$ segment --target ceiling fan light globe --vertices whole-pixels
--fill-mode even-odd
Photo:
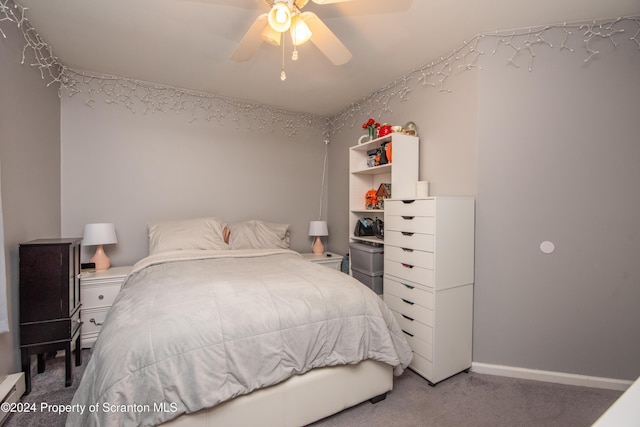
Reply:
[[[275,15],[275,19],[278,24],[282,24],[286,23],[287,19],[287,15],[286,12],[283,11],[282,8],[280,8],[276,11]]]
[[[280,32],[285,32],[290,28],[292,19],[290,10],[286,3],[281,2],[274,4],[268,15],[268,20],[269,24],[275,31]]]
[[[296,15],[292,18],[292,22],[290,31],[293,44],[297,46],[302,44],[306,42],[311,38],[312,34],[311,30],[308,26],[304,21],[300,15]]]
[[[262,39],[268,43],[275,46],[280,46],[282,33],[275,31],[270,25],[266,25],[262,31],[261,34]]]

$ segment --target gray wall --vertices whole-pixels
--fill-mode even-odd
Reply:
[[[456,74],[448,86],[450,93],[439,94],[436,89],[419,87],[412,88],[408,101],[397,103],[390,102],[391,112],[375,119],[382,123],[386,122],[395,125],[403,125],[410,120],[417,124],[420,141],[419,178],[430,182],[430,195],[453,196],[476,196],[476,145],[477,121],[476,70]],[[367,120],[368,116],[362,116],[355,126],[342,129],[331,137],[330,150],[329,204],[330,208],[329,219],[331,227],[339,233],[342,238],[338,240],[334,237],[331,241],[331,250],[341,253],[347,253],[350,231],[348,227],[348,189],[349,147],[357,144],[358,137],[364,133],[359,125]]]
[[[564,34],[556,31],[545,35],[556,49],[537,44],[532,72],[528,71],[529,60],[523,52],[516,58],[520,68],[507,64],[512,51],[501,48],[494,56],[495,40],[487,37],[478,48],[485,53],[479,61],[482,70],[461,71],[448,84],[451,94],[429,87],[413,87],[407,102],[391,102],[392,113],[375,119],[399,125],[413,119],[419,127],[421,156],[420,179],[431,181],[431,195],[476,195],[476,278],[474,309],[474,362],[627,380],[640,376],[640,219],[640,123],[637,103],[640,98],[640,54],[636,44],[623,35],[615,49],[608,39],[594,41],[590,46],[601,53],[587,64],[584,47],[572,44],[573,52],[559,50]],[[347,216],[348,147],[354,145],[362,131],[357,125],[331,137],[330,225],[345,235],[341,242],[332,241],[332,250],[346,251],[348,239]],[[557,251],[547,256],[538,249],[544,239],[554,241]],[[628,27],[625,34],[636,31]]]
[[[114,265],[130,265],[147,255],[147,223],[154,220],[181,219],[203,216],[218,216],[230,223],[253,219],[290,224],[292,249],[309,253],[312,242],[308,234],[309,221],[318,219],[325,145],[320,127],[291,138],[284,132],[267,130],[238,128],[235,116],[229,114],[221,122],[200,120],[190,123],[191,112],[143,113],[140,107],[133,113],[120,105],[107,104],[97,93],[94,108],[88,108],[83,95],[62,98],[62,234],[81,236],[84,224],[95,222],[114,222],[119,244],[104,248]],[[83,248],[83,262],[91,258],[93,248]]]
[[[587,65],[579,46],[572,52],[538,48],[532,73],[506,66],[507,51],[486,58],[479,76],[478,189],[474,361],[630,380],[640,376],[640,190],[640,127],[638,103],[640,96],[640,54],[636,44],[622,40],[614,50],[606,38],[590,44],[601,53]],[[545,256],[538,248],[544,240],[555,242],[556,252]],[[558,46],[563,35],[559,30],[552,41]]]
[[[3,211],[9,319],[11,331],[0,335],[0,375],[20,371],[19,334],[18,247],[21,242],[43,237],[60,237],[60,105],[55,86],[47,88],[42,80],[38,69],[21,63],[23,40],[14,24],[5,22],[1,25],[8,38],[0,38],[0,154],[2,207]],[[33,63],[32,55],[28,55],[24,64]]]
[[[639,168],[637,102],[639,95],[640,56],[636,44],[623,43],[614,48],[604,39],[595,60],[585,65],[578,46],[573,53],[539,48],[532,73],[506,64],[505,52],[491,56],[492,46],[484,46],[483,69],[461,72],[450,83],[451,93],[440,93],[432,88],[414,88],[410,100],[393,105],[393,112],[378,119],[400,125],[411,119],[418,124],[421,140],[420,179],[430,180],[433,195],[473,195],[477,197],[476,287],[474,313],[474,361],[502,365],[632,380],[640,374],[640,344],[637,328],[640,322],[639,221]],[[17,308],[17,243],[32,238],[59,235],[79,235],[85,222],[115,221],[121,243],[110,249],[114,265],[130,264],[146,254],[146,224],[147,220],[200,215],[218,215],[232,222],[253,217],[292,223],[293,249],[306,250],[311,243],[305,232],[309,220],[317,216],[323,147],[321,134],[290,139],[283,134],[236,130],[235,124],[187,123],[187,118],[168,114],[145,115],[99,102],[90,110],[81,98],[62,98],[62,119],[55,89],[45,89],[36,70],[19,64],[18,37],[7,37],[0,52],[2,190],[10,302]],[[329,149],[329,249],[344,253],[347,246],[347,153],[362,131],[356,125],[333,136]],[[16,335],[0,334],[1,372],[18,368]],[[544,239],[556,242],[556,253],[542,256],[537,245]],[[14,325],[18,319],[14,309],[11,314]]]

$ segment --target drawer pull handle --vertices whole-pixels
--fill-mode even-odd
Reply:
[[[406,315],[402,314],[402,318],[403,317],[408,320],[413,321],[414,321],[414,319]]]
[[[413,253],[412,252],[415,250],[408,248],[400,248],[403,250],[401,251]]]
[[[411,337],[415,336],[413,335],[415,334],[412,334],[404,330],[402,330],[402,332]]]
[[[102,322],[95,322],[97,321],[93,318],[91,318],[90,321],[90,323],[92,323],[97,326],[100,326],[104,323]]]
[[[402,200],[402,202],[406,204],[410,204],[416,201],[414,200]]]
[[[408,220],[413,220],[414,218],[414,216],[402,216],[403,219]]]
[[[409,301],[405,299],[402,299],[403,302],[410,305],[414,305],[414,302]]]
[[[414,266],[409,264],[401,263],[401,264],[403,267],[411,269],[415,267]]]
[[[412,232],[401,232],[402,235],[407,236],[413,236],[414,233]]]
[[[103,300],[104,299],[104,295],[99,295],[98,298],[99,300]]]
[[[415,289],[415,287],[410,285],[406,284],[403,283],[404,286],[409,289]]]

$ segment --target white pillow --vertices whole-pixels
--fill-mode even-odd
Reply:
[[[236,224],[230,226],[230,235],[229,244],[232,249],[289,249],[289,231],[288,233],[289,224],[284,224],[270,223],[258,220],[252,220]]]
[[[212,217],[210,218],[202,218],[183,220],[164,221],[149,223],[149,255],[163,252],[179,250],[200,249],[204,250],[217,249],[230,249],[229,245],[224,242],[223,235],[223,230],[226,224],[221,219]]]

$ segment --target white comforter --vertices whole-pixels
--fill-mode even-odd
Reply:
[[[392,313],[375,293],[348,275],[306,261],[295,252],[286,250],[238,251],[183,251],[148,257],[137,264],[110,310],[72,403],[73,409],[67,419],[67,426],[155,425],[187,413],[214,406],[226,400],[278,382],[317,367],[356,363],[365,359],[374,359],[394,366],[394,374],[399,375],[410,363],[411,351]]]

